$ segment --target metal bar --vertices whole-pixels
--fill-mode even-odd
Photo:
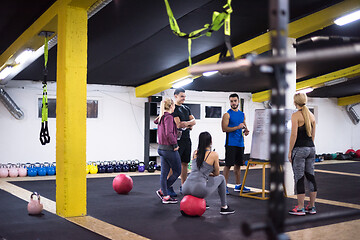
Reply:
[[[144,131],[144,163],[147,170],[147,168],[149,163],[149,159],[150,141],[150,104],[152,103],[148,102],[145,102],[145,108]]]
[[[248,59],[241,59],[231,62],[223,63],[219,64],[199,65],[192,66],[189,70],[192,75],[200,75],[204,72],[215,71],[224,71],[228,72],[231,71],[235,72],[240,71],[249,71],[250,67],[254,66],[258,66],[280,64],[292,62],[310,62],[332,60],[341,60],[346,58],[359,57],[360,59],[360,44],[353,44],[348,46],[328,48],[320,50],[305,51],[296,55],[292,57],[282,56],[277,56],[260,58]]]
[[[270,129],[275,129],[275,131],[271,131],[270,140],[270,160],[271,164],[270,175],[270,191],[268,205],[268,223],[269,227],[267,233],[268,239],[279,239],[284,231],[285,211],[285,202],[283,190],[284,177],[284,173],[280,170],[284,163],[285,157],[285,131],[280,131],[281,127],[285,125],[285,93],[287,88],[286,77],[287,72],[286,63],[278,63],[273,66],[274,71],[271,77],[272,92],[271,101],[273,104],[273,109],[271,112],[271,125]],[[288,0],[270,0],[269,16],[271,39],[271,43],[274,57],[287,57],[287,43],[289,14],[288,13]]]

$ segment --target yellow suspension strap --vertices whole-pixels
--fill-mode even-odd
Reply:
[[[220,13],[215,11],[213,13],[212,19],[212,23],[210,24],[205,24],[203,28],[194,31],[188,34],[186,33],[181,32],[176,20],[169,5],[168,0],[164,0],[165,3],[171,29],[175,35],[179,36],[179,37],[188,39],[189,62],[190,67],[192,63],[191,58],[191,43],[192,39],[195,39],[205,35],[209,37],[210,37],[213,31],[217,31],[221,28],[224,23],[226,24],[226,18],[228,22],[228,27],[230,27],[230,15],[233,11],[231,7],[231,0],[227,0],[227,5],[226,3],[223,7],[223,12]],[[229,32],[230,35],[230,28],[228,28]]]
[[[50,143],[50,137],[48,129],[48,106],[47,85],[47,77],[48,69],[47,71],[48,53],[48,42],[49,38],[53,33],[54,32],[43,31],[38,35],[45,36],[44,53],[44,68],[43,77],[44,75],[43,82],[43,87],[42,108],[42,119],[40,135],[40,141],[42,145],[47,145],[45,144]]]

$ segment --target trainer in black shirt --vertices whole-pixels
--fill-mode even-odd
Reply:
[[[189,107],[183,105],[186,97],[184,88],[179,88],[174,91],[175,103],[175,111],[173,112],[174,120],[177,126],[178,130],[181,135],[180,140],[178,136],[178,141],[179,149],[178,151],[180,155],[182,164],[181,179],[181,184],[183,184],[187,177],[187,167],[191,157],[191,144],[190,133],[189,133],[192,128],[196,123],[195,119],[190,110]],[[181,187],[180,190],[181,192]]]

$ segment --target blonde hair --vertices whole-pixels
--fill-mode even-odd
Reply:
[[[160,113],[158,117],[156,119],[160,120],[158,121],[160,122],[162,117],[167,109],[167,111],[168,111],[174,103],[172,99],[168,98],[167,98],[162,101],[161,100],[160,109]]]
[[[312,132],[311,119],[311,114],[308,108],[305,104],[307,103],[307,95],[304,93],[298,93],[294,95],[294,103],[299,106],[301,107],[301,112],[304,118],[304,120],[307,134],[310,138],[312,136]]]

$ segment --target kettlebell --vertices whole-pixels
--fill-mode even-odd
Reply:
[[[101,162],[97,164],[98,166],[98,173],[105,173],[106,171],[105,166],[103,162]]]
[[[28,173],[27,171],[28,176],[33,177],[37,175],[37,170],[34,164],[31,164],[29,168],[28,169]]]
[[[19,168],[19,175],[20,177],[24,177],[27,176],[27,169],[25,164],[21,164]]]
[[[109,162],[111,161],[108,161],[105,163],[105,165],[106,163],[105,168],[106,173],[113,173],[114,171],[113,165]]]
[[[129,172],[129,169],[130,167],[127,161],[124,161],[123,165],[122,166],[122,172]]]
[[[90,174],[94,174],[98,173],[98,167],[94,161],[89,167],[90,168],[89,172],[90,170]]]
[[[38,175],[41,176],[46,176],[46,169],[44,165],[45,164],[40,164],[40,166],[38,168]]]
[[[8,168],[7,169],[6,165],[0,165],[0,176],[1,178],[5,178],[8,177],[9,173]]]
[[[9,176],[12,177],[18,177],[19,171],[18,173],[18,169],[17,169],[15,164],[12,164],[9,169]]]
[[[149,173],[150,172],[152,173],[155,172],[156,167],[156,163],[154,161],[150,161],[147,169]]]
[[[30,201],[28,204],[27,208],[29,215],[37,215],[41,214],[41,213],[43,209],[43,204],[40,203],[40,194],[36,193],[38,192],[34,192],[31,194]],[[37,199],[33,199],[33,196],[36,196]]]
[[[134,160],[132,160],[130,166],[130,170],[129,168],[130,172],[135,172],[137,169],[136,165]]]
[[[51,164],[47,169],[47,175],[55,175],[55,168],[53,164]]]
[[[120,161],[116,161],[115,164],[114,168],[114,172],[121,172],[121,168],[122,168],[120,164]]]
[[[145,170],[145,166],[144,162],[140,162],[138,165],[138,171],[140,172],[144,172]]]

